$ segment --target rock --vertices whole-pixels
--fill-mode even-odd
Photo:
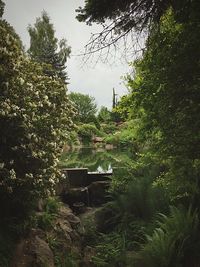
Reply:
[[[55,267],[54,262],[54,258],[53,253],[46,242],[42,239],[37,236],[21,240],[18,244],[15,251],[13,259],[11,263],[10,267],[28,267],[32,266],[37,267],[42,267],[46,266],[51,267]]]
[[[70,255],[75,253],[79,263],[82,253],[82,241],[80,232],[82,226],[79,218],[73,214],[71,209],[66,205],[62,205],[59,209],[58,213],[55,218],[53,225],[53,227],[45,231],[38,228],[36,229],[31,229],[29,234],[27,238],[23,239],[17,244],[13,259],[10,267],[55,267],[54,262],[54,256],[47,242],[52,241],[57,243],[54,249],[55,254],[64,265],[67,253]],[[44,214],[41,212],[37,212],[37,216],[41,216]]]
[[[69,207],[68,205],[62,205],[59,209],[58,214],[59,218],[61,218],[66,219],[68,215],[72,213],[72,211]]]
[[[66,203],[70,205],[70,207],[73,207],[73,204],[79,202],[81,202],[85,204],[86,205],[88,205],[89,200],[88,189],[87,187],[75,187],[77,188],[72,188],[68,191],[69,192],[65,194],[64,199]]]
[[[42,267],[46,266],[51,267],[55,267],[54,262],[54,257],[53,253],[46,242],[38,237],[39,236],[36,236],[34,241],[32,245],[32,252],[35,257],[35,262],[37,267]]]
[[[73,210],[75,213],[76,214],[80,214],[85,212],[86,208],[86,207],[85,203],[81,202],[76,202],[71,206],[73,206]]]
[[[100,143],[104,141],[105,140],[101,137],[96,137],[92,138],[92,141],[95,143]]]
[[[90,199],[90,204],[95,205],[100,205],[106,202],[108,195],[107,189],[109,188],[109,181],[96,181],[92,183],[90,184],[92,185],[88,186],[88,187]]]
[[[37,206],[37,210],[38,212],[42,212],[44,210],[44,206],[45,204],[43,199],[39,199]]]
[[[57,196],[61,196],[61,197],[68,191],[69,187],[69,185],[67,181],[67,177],[66,176],[66,181],[64,180],[61,181],[56,184],[55,188],[55,192]]]
[[[94,263],[92,263],[92,257],[95,256],[96,253],[94,248],[90,247],[91,246],[86,246],[83,253],[84,255],[83,259],[81,263],[81,266],[86,267],[95,267]]]
[[[70,224],[71,224],[72,228],[77,228],[80,224],[81,223],[79,218],[72,213],[70,214],[68,214],[67,219]]]
[[[59,233],[62,239],[64,238],[67,245],[71,245],[72,242],[70,234],[73,230],[72,230],[71,226],[68,221],[64,220],[59,220],[56,225],[57,233]]]
[[[86,168],[65,168],[67,169],[62,169],[63,174],[64,174],[68,177],[69,185],[72,187],[76,187],[87,186],[87,175],[88,169]]]
[[[113,150],[114,149],[114,145],[112,144],[106,144],[105,147],[106,150]]]

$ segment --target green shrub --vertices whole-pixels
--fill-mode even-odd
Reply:
[[[116,146],[121,147],[132,147],[132,150],[137,151],[138,148],[137,147],[138,145],[136,141],[136,130],[132,124],[132,121],[128,123],[125,123],[116,129],[118,130],[111,134],[107,136],[106,135],[105,141],[106,143],[110,143]]]
[[[119,233],[115,232],[106,235],[102,234],[101,234],[99,238],[99,243],[95,247],[96,251],[96,255],[92,257],[92,262],[98,267],[108,267],[121,266],[125,266],[125,241],[124,236]]]
[[[84,227],[84,231],[83,242],[84,245],[88,245],[90,246],[95,244],[97,240],[98,236],[98,233],[96,227],[95,218],[94,213],[90,213],[92,214],[87,214],[83,217],[82,218],[82,223]]]
[[[161,214],[158,223],[158,228],[156,228],[151,236],[147,236],[147,243],[143,247],[141,251],[135,256],[135,266],[154,267],[172,267],[179,267],[184,265],[184,257],[190,253],[190,257],[194,262],[199,256],[198,250],[199,248],[199,220],[197,212],[192,210],[191,208],[187,210],[179,209],[172,207],[170,215],[168,216]],[[193,266],[192,261],[189,266]]]
[[[91,124],[81,124],[83,125],[79,125],[78,128],[77,132],[79,137],[83,140],[82,141],[86,143],[91,141],[93,136],[100,136],[104,135],[96,128],[97,127]]]
[[[104,133],[109,134],[113,134],[117,129],[116,125],[114,123],[110,122],[106,123],[102,123],[101,125],[101,129]]]
[[[53,227],[53,223],[59,208],[61,204],[60,203],[57,198],[48,198],[45,203],[44,208],[44,212],[43,212],[37,217],[37,221],[38,227],[39,227],[44,230],[47,230],[52,228]]]
[[[24,54],[18,38],[14,31],[5,21],[0,18],[0,34],[2,38],[0,40],[0,59],[1,63],[0,74],[0,85],[1,89],[0,94],[0,169],[0,215],[1,219],[7,217],[19,217],[20,221],[33,208],[39,197],[44,197],[54,191],[54,187],[60,175],[58,167],[58,159],[62,148],[65,143],[68,131],[73,124],[71,120],[72,113],[65,86],[57,77],[48,77],[44,72],[44,65],[34,62]]]
[[[71,131],[69,134],[67,141],[67,144],[70,146],[74,146],[79,145],[79,141],[77,132],[75,131]]]

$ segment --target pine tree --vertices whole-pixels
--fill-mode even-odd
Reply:
[[[47,13],[43,10],[41,18],[37,18],[33,28],[30,24],[28,27],[28,31],[30,36],[30,47],[28,51],[29,55],[36,61],[41,63],[45,63],[51,65],[52,69],[46,68],[46,74],[50,76],[54,76],[55,75],[62,79],[65,84],[68,78],[66,70],[65,72],[67,59],[70,55],[71,49],[67,44],[66,38],[59,41],[55,36],[55,31],[52,23],[50,23],[50,19]]]

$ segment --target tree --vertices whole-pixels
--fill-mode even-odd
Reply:
[[[3,2],[0,0],[0,18],[1,18],[4,12],[4,8],[5,6],[4,2]]]
[[[110,122],[111,120],[111,113],[108,109],[107,107],[103,106],[101,106],[101,107],[98,114],[98,120],[101,122]]]
[[[55,31],[51,22],[50,24],[50,19],[47,13],[44,11],[42,14],[41,18],[37,18],[35,23],[33,27],[29,25],[28,30],[30,37],[30,47],[28,52],[32,59],[33,59],[40,63],[45,63],[51,65],[52,69],[47,68],[46,73],[51,76],[56,75],[63,80],[64,83],[66,83],[67,75],[66,70],[65,72],[66,66],[67,58],[69,58],[71,52],[71,48],[67,45],[67,41],[64,39],[59,40],[55,36]]]
[[[51,78],[44,73],[44,69],[42,65],[33,61],[25,55],[21,47],[21,42],[17,37],[12,27],[10,27],[6,21],[0,19],[0,34],[2,38],[0,40],[0,59],[1,63],[0,74],[0,146],[0,216],[1,220],[6,216],[19,217],[25,216],[39,197],[44,197],[54,190],[54,187],[60,176],[58,165],[58,160],[72,123],[71,118],[72,114],[70,102],[67,96],[65,86],[61,80],[55,77]]]
[[[177,23],[171,9],[162,18],[158,30],[156,24],[151,31],[147,43],[147,49],[142,59],[135,62],[136,74],[135,78],[129,77],[129,86],[132,91],[131,96],[134,115],[142,120],[142,126],[140,131],[144,136],[146,140],[150,140],[151,147],[167,164],[167,172],[162,174],[163,181],[169,184],[165,187],[170,187],[173,193],[173,198],[194,201],[194,196],[199,198],[200,186],[200,136],[193,133],[198,133],[200,129],[200,121],[199,117],[200,109],[199,101],[200,97],[200,93],[199,89],[200,85],[200,67],[199,63],[200,53],[200,32],[199,30],[200,22],[196,21],[188,23]],[[199,205],[199,201],[195,204]]]
[[[131,94],[127,95],[125,95],[121,97],[116,106],[113,110],[113,112],[117,113],[121,119],[121,120],[125,121],[123,120],[128,120],[132,111],[133,100],[131,96]]]
[[[72,92],[69,94],[69,98],[72,102],[72,103],[76,110],[77,114],[76,118],[77,122],[81,122],[85,123],[94,121],[95,119],[95,115],[97,111],[97,105],[95,102],[95,98],[88,95],[79,93]]]
[[[86,53],[92,53],[100,50],[104,48],[110,48],[111,45],[115,45],[121,38],[125,38],[133,32],[132,38],[137,41],[138,37],[136,36],[136,32],[140,33],[144,30],[148,30],[152,25],[159,22],[161,17],[170,8],[174,9],[175,19],[178,22],[199,20],[200,3],[199,0],[128,0],[107,0],[103,1],[99,0],[85,0],[85,4],[84,7],[79,7],[76,11],[78,12],[77,19],[81,22],[86,22],[89,26],[93,23],[98,23],[103,25],[103,29],[100,33],[94,34],[86,47]]]

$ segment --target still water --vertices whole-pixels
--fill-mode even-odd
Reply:
[[[114,150],[96,149],[89,147],[84,147],[82,148],[77,150],[69,151],[66,152],[62,155],[60,163],[61,167],[70,168],[88,168],[88,171],[93,172],[112,172],[113,169],[118,168],[125,168],[129,166],[133,159],[133,156],[131,152],[126,149],[127,150],[112,149]]]

